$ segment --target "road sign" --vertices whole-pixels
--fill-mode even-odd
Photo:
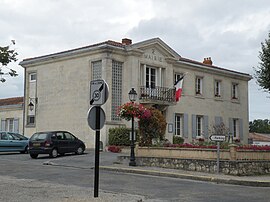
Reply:
[[[90,82],[90,105],[102,105],[107,101],[109,93],[108,89],[108,85],[104,80],[100,79],[98,80],[94,80]]]
[[[92,130],[99,130],[103,128],[105,121],[105,113],[103,109],[101,107],[97,106],[93,106],[88,112],[88,124]],[[96,115],[97,113],[98,107],[100,111],[100,117],[99,121],[100,121],[98,125],[100,126],[97,126],[96,121],[97,121],[96,118],[97,120],[97,115]]]
[[[225,141],[226,137],[225,135],[212,135],[208,138],[210,138],[210,140],[214,141],[221,142]]]

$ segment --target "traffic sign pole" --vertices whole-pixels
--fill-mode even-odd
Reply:
[[[99,105],[96,109],[96,134],[95,151],[95,170],[94,187],[94,197],[98,197],[99,181],[99,158],[100,142],[100,109]]]
[[[218,140],[217,145],[217,174],[219,174],[219,170],[220,164],[219,166],[220,160],[220,143]]]

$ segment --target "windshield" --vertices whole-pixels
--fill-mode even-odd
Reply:
[[[37,141],[44,140],[47,138],[48,134],[49,133],[37,133],[33,135],[30,139],[31,140]]]

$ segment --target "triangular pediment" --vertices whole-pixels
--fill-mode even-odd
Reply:
[[[181,56],[171,48],[159,38],[155,38],[137,43],[136,43],[130,46],[131,51],[132,50],[137,49],[135,50],[139,50],[144,53],[144,57],[156,57],[157,59],[160,58],[171,58],[176,60],[180,60],[179,59]]]

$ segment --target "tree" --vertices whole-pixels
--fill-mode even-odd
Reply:
[[[16,71],[12,69],[7,67],[7,65],[11,62],[16,62],[17,60],[17,58],[16,58],[18,54],[15,50],[10,48],[12,46],[10,45],[15,45],[15,40],[11,40],[12,44],[11,44],[8,46],[0,47],[0,80],[1,82],[5,82],[7,80],[3,77],[6,75],[13,77],[19,76],[18,75]],[[4,72],[3,69],[5,68],[9,70],[9,72]]]
[[[269,31],[268,37],[269,38],[265,40],[265,43],[261,43],[262,49],[263,50],[259,52],[259,58],[261,62],[259,62],[259,64],[258,69],[255,69],[255,78],[257,79],[257,83],[266,91],[268,91],[269,94],[270,92],[270,33]]]
[[[249,132],[265,133],[270,133],[270,120],[266,119],[265,120],[259,119],[251,121],[249,123]]]

